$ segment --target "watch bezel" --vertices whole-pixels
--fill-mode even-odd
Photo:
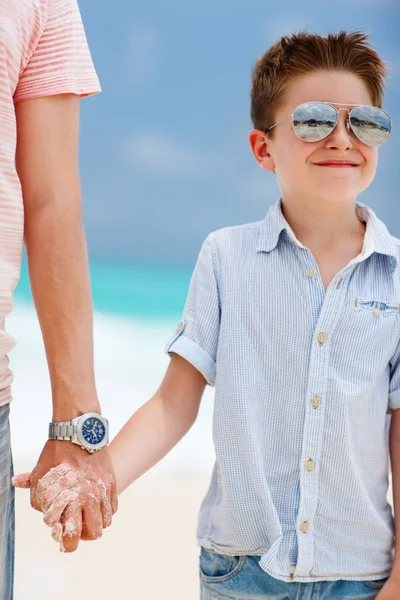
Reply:
[[[107,419],[101,415],[97,413],[86,413],[80,417],[78,422],[76,426],[76,434],[78,442],[87,449],[92,450],[97,450],[102,448],[108,444],[109,432],[109,423]],[[84,437],[82,433],[83,426],[86,421],[91,418],[95,418],[101,421],[105,429],[105,435],[102,441],[97,444],[92,444],[88,442]]]

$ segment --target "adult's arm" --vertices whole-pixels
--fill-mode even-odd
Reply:
[[[25,230],[24,234],[32,293],[43,337],[51,382],[53,406],[52,420],[58,421],[69,420],[86,412],[101,412],[95,384],[93,357],[93,329],[92,304],[86,241],[82,221],[82,207],[78,163],[79,116],[80,98],[73,94],[61,94],[21,101],[16,104],[17,128],[16,164],[22,187],[25,215]],[[47,441],[31,478],[31,502],[33,507],[40,510],[36,494],[37,481],[53,467],[63,462],[71,464],[80,469],[94,471],[106,485],[114,512],[118,509],[115,479],[107,447],[91,455],[78,446],[67,441]],[[98,528],[92,519],[86,518],[83,506],[84,526],[81,539],[93,539],[98,536]],[[101,517],[98,510],[93,513],[97,522]]]

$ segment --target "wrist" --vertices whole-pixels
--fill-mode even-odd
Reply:
[[[67,421],[68,422],[51,422],[49,425],[49,440],[54,441],[68,441],[79,446],[91,454],[100,450],[108,444],[109,440],[109,424],[106,418],[97,413],[89,412]]]
[[[53,406],[52,421],[69,421],[74,418],[90,412],[101,414],[101,408],[97,397],[82,396],[81,398],[77,399],[71,397],[63,398],[53,398]]]
[[[55,411],[53,409],[52,420],[53,422],[57,422],[70,421],[75,418],[84,414],[89,413],[96,413],[101,415],[101,410],[99,405],[95,406],[89,406],[84,408],[74,407],[66,407],[62,409]]]

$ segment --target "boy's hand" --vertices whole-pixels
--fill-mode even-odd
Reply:
[[[376,597],[376,600],[397,600],[400,596],[400,578],[397,576],[392,574],[379,593]]]

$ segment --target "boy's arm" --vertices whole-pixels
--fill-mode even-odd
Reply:
[[[392,576],[400,581],[400,409],[392,410],[392,413],[389,440],[392,477],[393,496],[394,504],[395,526],[395,555],[394,564],[392,572]]]
[[[206,384],[205,379],[195,367],[179,355],[173,354],[163,381],[154,396],[133,415],[110,444],[109,449],[116,476],[118,494],[163,458],[178,442],[187,432],[196,420],[200,403]]]

